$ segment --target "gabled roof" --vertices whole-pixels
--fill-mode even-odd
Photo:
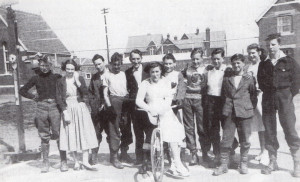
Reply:
[[[69,51],[67,49],[47,23],[42,17],[41,15],[34,14],[17,10],[15,10],[18,27],[18,31],[19,41],[24,47],[28,52],[54,53],[70,55]],[[6,16],[7,10],[3,8],[0,8],[0,21],[6,21]],[[3,23],[7,25],[7,21]]]
[[[125,53],[128,53],[134,49],[138,49],[142,52],[146,52],[148,46],[151,41],[158,47],[160,47],[161,43],[163,39],[163,35],[161,34],[149,34],[145,35],[133,36],[128,37],[128,40]]]
[[[226,36],[225,31],[210,31],[210,48],[217,48],[226,47]],[[186,34],[187,35],[189,39],[187,40],[194,40],[194,42],[199,42],[201,41],[203,46],[203,43],[206,39],[206,32],[202,32],[197,34],[194,33]]]
[[[300,0],[292,0],[286,1],[288,0],[274,0],[260,15],[255,21],[257,23],[261,20],[264,15],[274,6],[277,4],[279,5],[290,4],[296,3],[300,3]]]

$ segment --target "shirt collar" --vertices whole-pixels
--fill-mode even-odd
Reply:
[[[278,59],[285,57],[286,55],[281,49],[279,53],[279,58]],[[270,56],[268,55],[265,60],[266,61],[267,60],[271,60]]]
[[[142,65],[141,65],[136,69],[135,67],[131,67],[134,68],[132,70],[133,72],[137,71],[141,71],[142,67]]]

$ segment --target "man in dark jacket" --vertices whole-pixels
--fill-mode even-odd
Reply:
[[[127,103],[128,113],[129,113],[128,118],[129,122],[131,120],[133,125],[133,129],[135,134],[136,140],[136,146],[135,150],[136,156],[136,165],[139,165],[143,163],[142,167],[140,168],[139,173],[145,174],[147,170],[147,164],[150,159],[150,142],[152,130],[156,127],[150,123],[146,112],[137,110],[136,108],[135,101],[140,83],[149,76],[143,71],[142,59],[142,55],[141,50],[135,49],[130,52],[130,56],[129,58],[131,62],[132,66],[124,72],[126,76],[127,82],[127,89],[129,94],[130,102]],[[145,140],[144,132],[146,136]]]
[[[51,70],[51,64],[49,56],[43,56],[38,59],[39,63],[39,73],[31,78],[20,90],[19,92],[22,96],[33,100],[37,102],[36,121],[39,135],[41,138],[41,145],[43,160],[43,164],[41,172],[45,173],[49,171],[49,166],[50,166],[48,157],[49,153],[49,143],[50,139],[57,140],[58,144],[60,127],[61,116],[57,106],[56,99],[56,81],[62,76],[58,74],[53,74]],[[60,170],[63,172],[68,170],[66,152],[60,150],[61,164]],[[35,86],[37,91],[37,95],[32,94],[28,91]]]
[[[268,150],[270,161],[269,165],[260,171],[264,174],[269,174],[273,171],[278,170],[278,166],[276,161],[277,157],[277,152],[279,145],[276,134],[277,133],[276,128],[276,113],[278,110],[279,120],[282,127],[294,161],[294,169],[293,176],[300,177],[300,139],[295,128],[296,117],[294,112],[295,110],[293,102],[293,97],[299,92],[300,84],[300,68],[296,61],[290,57],[285,55],[280,49],[281,38],[279,34],[270,34],[266,40],[269,51],[269,55],[265,60],[260,63],[258,71],[258,78],[259,88],[263,91],[262,104],[262,115],[265,128],[265,135],[266,149]]]
[[[108,123],[108,118],[109,116],[107,112],[104,108],[104,95],[103,90],[104,92],[103,80],[105,76],[106,72],[108,72],[109,71],[105,68],[105,64],[104,59],[101,55],[97,54],[92,58],[92,60],[97,71],[94,75],[93,73],[88,90],[90,95],[90,99],[89,97],[91,108],[91,115],[96,132],[97,137],[99,144],[99,146],[102,140],[102,134],[103,130],[104,130],[107,136],[107,142],[109,142]],[[97,156],[99,149],[99,147],[92,149],[92,154],[90,160],[90,164],[93,165],[97,164]]]
[[[254,115],[254,109],[257,104],[257,96],[255,82],[255,78],[248,78],[248,75],[244,73],[244,56],[240,54],[236,54],[231,57],[231,59],[234,75],[229,77],[224,77],[222,87],[222,96],[225,100],[222,113],[226,118],[224,123],[222,140],[220,144],[221,160],[221,166],[214,171],[213,175],[220,175],[228,172],[229,153],[232,146],[234,140],[235,130],[237,130],[241,147],[240,152],[241,153],[240,166],[239,166],[241,174],[248,174],[248,169],[247,165],[248,161],[248,152],[250,148],[250,144],[249,139],[251,131],[251,127],[250,127],[252,120],[251,120]]]

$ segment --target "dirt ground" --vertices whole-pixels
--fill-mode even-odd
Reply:
[[[128,167],[122,170],[116,169],[109,164],[109,150],[106,141],[102,142],[100,147],[99,156],[100,162],[97,166],[99,170],[98,172],[82,171],[73,171],[71,168],[67,173],[62,173],[57,169],[59,166],[59,158],[56,143],[51,141],[50,155],[52,168],[48,174],[41,174],[39,168],[41,165],[41,160],[35,160],[24,162],[20,162],[16,164],[5,164],[3,158],[0,162],[0,181],[28,181],[32,182],[49,181],[99,181],[119,181],[123,182],[132,181],[154,181],[151,177],[137,175],[138,167]],[[300,179],[293,178],[290,174],[293,168],[293,163],[289,153],[289,149],[285,141],[283,132],[278,122],[278,138],[280,143],[280,147],[278,157],[278,162],[281,169],[269,176],[260,174],[260,170],[264,164],[269,163],[266,155],[262,161],[262,164],[254,160],[254,156],[260,152],[258,138],[256,133],[252,134],[250,139],[251,145],[249,165],[249,174],[245,175],[240,175],[237,170],[231,169],[228,174],[217,177],[212,176],[212,169],[207,169],[205,165],[195,166],[189,168],[191,173],[191,177],[179,181],[220,181],[224,182],[247,181],[264,182],[300,181]],[[8,96],[0,96],[0,141],[18,150],[18,145],[15,115],[14,97],[10,95]],[[28,100],[24,100],[24,108],[25,141],[27,150],[38,150],[40,144],[40,140],[36,129],[33,122],[35,106],[34,102]],[[300,94],[294,98],[297,119],[296,128],[300,135]],[[130,155],[134,158],[134,144],[131,144],[129,151]],[[174,181],[175,179],[166,175],[163,181]],[[74,164],[70,155],[68,162],[70,169]],[[239,150],[236,150],[237,154],[235,160],[239,161]],[[186,155],[184,161],[188,161],[190,156]]]

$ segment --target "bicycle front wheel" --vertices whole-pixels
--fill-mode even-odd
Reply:
[[[153,130],[151,138],[151,157],[152,171],[154,178],[155,181],[157,182],[161,182],[163,177],[164,171],[164,151],[162,138],[160,130],[157,128]]]

